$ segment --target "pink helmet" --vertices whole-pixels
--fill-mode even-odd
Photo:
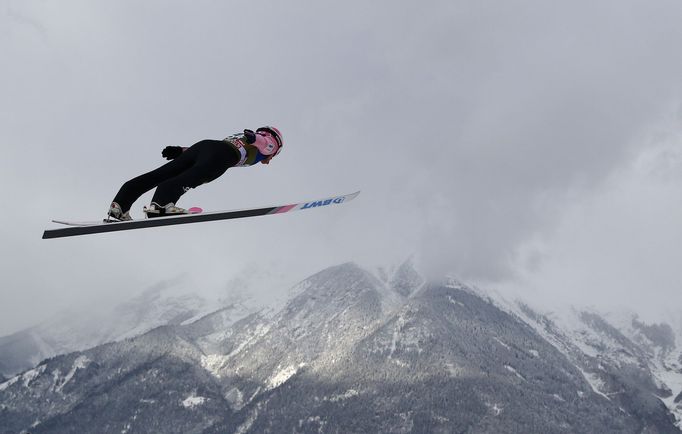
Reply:
[[[278,128],[271,126],[264,126],[257,129],[256,132],[263,131],[264,131],[271,134],[276,140],[278,144],[278,146],[277,150],[274,155],[277,155],[281,150],[283,146],[283,138],[282,134]]]

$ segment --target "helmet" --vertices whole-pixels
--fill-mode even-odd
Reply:
[[[264,126],[257,129],[256,132],[264,131],[271,134],[276,140],[278,144],[278,146],[277,150],[274,155],[277,155],[281,150],[283,146],[283,138],[282,134],[278,128],[271,126]]]

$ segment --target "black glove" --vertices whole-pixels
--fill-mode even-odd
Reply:
[[[166,158],[168,160],[172,160],[178,157],[182,154],[183,150],[182,147],[178,146],[168,146],[162,150],[162,157]]]
[[[256,140],[256,132],[255,134],[252,130],[246,129],[244,131],[244,135],[246,143],[249,144],[253,144]]]

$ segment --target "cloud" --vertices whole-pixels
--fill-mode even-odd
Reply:
[[[548,237],[572,201],[593,195],[618,170],[653,145],[647,140],[655,124],[680,98],[681,59],[675,54],[682,40],[679,2],[578,2],[551,4],[537,0],[518,0],[494,6],[485,2],[441,1],[419,4],[387,2],[160,2],[71,3],[17,2],[0,19],[0,47],[8,56],[0,75],[5,97],[0,102],[3,153],[0,181],[12,191],[11,207],[22,211],[2,215],[2,255],[13,259],[1,269],[10,284],[0,293],[7,302],[0,329],[10,329],[24,318],[42,316],[53,307],[30,304],[42,294],[52,302],[58,292],[66,304],[90,294],[121,294],[183,272],[217,281],[250,265],[275,261],[295,277],[346,259],[373,262],[399,260],[417,251],[432,274],[453,270],[466,279],[502,281],[516,275],[518,252],[530,239]],[[181,204],[212,210],[266,205],[364,190],[356,201],[337,210],[225,223],[46,242],[36,240],[50,218],[98,218],[122,182],[162,163],[159,154],[165,145],[188,145],[204,138],[220,138],[242,129],[263,124],[281,126],[288,144],[271,166],[230,170],[223,178],[186,194]],[[147,194],[132,212],[138,218]]]
[[[525,286],[535,291],[535,295],[546,304],[558,303],[591,304],[606,310],[626,308],[637,312],[651,321],[671,320],[681,314],[682,299],[677,264],[682,251],[682,228],[679,224],[682,214],[682,209],[676,199],[682,185],[682,118],[670,119],[668,125],[660,125],[659,133],[650,137],[650,146],[614,172],[598,187],[575,199],[571,205],[566,207],[558,223],[546,237],[527,242],[519,259],[520,280],[511,286]]]

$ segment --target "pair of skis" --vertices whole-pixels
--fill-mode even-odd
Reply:
[[[47,239],[108,232],[154,227],[232,219],[270,215],[337,205],[350,201],[359,195],[360,191],[354,193],[305,202],[279,206],[229,211],[205,212],[198,208],[194,209],[194,213],[132,221],[102,223],[102,221],[84,222],[76,222],[56,220],[51,221],[68,227],[44,230],[42,238]]]

